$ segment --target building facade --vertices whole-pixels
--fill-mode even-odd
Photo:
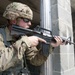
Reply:
[[[46,0],[40,0],[43,2],[40,2],[44,4],[42,4],[43,8],[41,10],[44,8],[46,9],[43,9],[48,11],[43,11],[45,15],[44,14],[45,18],[43,22],[45,23],[41,25],[45,25],[43,27],[50,29],[49,28],[51,29],[53,34],[56,35],[62,36],[63,37],[67,37],[67,38],[71,37],[71,41],[74,42],[74,34],[73,36],[74,32],[75,16],[74,16],[75,14],[73,13],[74,11],[74,5],[73,1],[67,0],[48,0],[44,1]],[[75,75],[75,61],[74,57],[75,59],[74,54],[75,56],[74,45],[72,44],[68,44],[66,45],[62,45],[54,49],[54,51],[50,54],[49,58],[45,64],[44,67],[44,74],[41,75]],[[49,20],[49,21],[47,20],[48,18]],[[50,9],[47,8],[49,7]],[[47,15],[49,14],[50,16]],[[44,22],[45,21],[47,22]],[[42,71],[43,73],[43,70]]]

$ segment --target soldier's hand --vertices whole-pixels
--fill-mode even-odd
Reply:
[[[32,36],[28,37],[28,38],[31,43],[31,47],[32,47],[36,46],[35,47],[40,43],[38,42],[42,42],[46,43],[47,42],[43,39],[36,36]]]
[[[54,38],[56,41],[56,43],[52,42],[51,45],[54,47],[56,47],[63,44],[62,41],[63,41],[59,36],[55,36]]]

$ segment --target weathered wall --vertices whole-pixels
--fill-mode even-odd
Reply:
[[[73,33],[72,20],[71,9],[71,5],[70,0],[51,0],[51,9],[52,15],[51,13],[52,24],[53,34],[59,35],[62,36],[67,37],[71,36],[73,42]],[[53,75],[75,75],[74,60],[74,47],[75,46],[71,45],[67,44],[69,45],[63,45],[55,49],[53,53]]]

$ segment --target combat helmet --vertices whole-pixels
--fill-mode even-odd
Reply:
[[[6,8],[5,12],[3,13],[3,17],[7,18],[5,19],[13,20],[19,17],[27,18],[31,20],[32,20],[33,16],[33,14],[32,10],[29,8],[30,7],[22,3],[16,2],[12,2],[14,3],[10,3]]]

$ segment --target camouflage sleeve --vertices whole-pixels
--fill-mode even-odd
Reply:
[[[35,53],[35,57],[33,57],[30,61],[31,64],[36,66],[40,66],[41,65],[47,60],[48,56],[47,57],[43,55],[40,51],[36,52],[38,53],[34,52]],[[52,51],[52,46],[50,46],[49,53],[49,55]]]
[[[27,37],[23,36],[22,37],[21,39],[17,41],[12,45],[9,47],[5,47],[4,42],[3,44],[3,39],[1,35],[0,33],[0,71],[3,71],[9,68],[14,66],[20,62],[23,56],[24,50],[25,52],[27,45],[29,48],[30,44],[28,41]]]

